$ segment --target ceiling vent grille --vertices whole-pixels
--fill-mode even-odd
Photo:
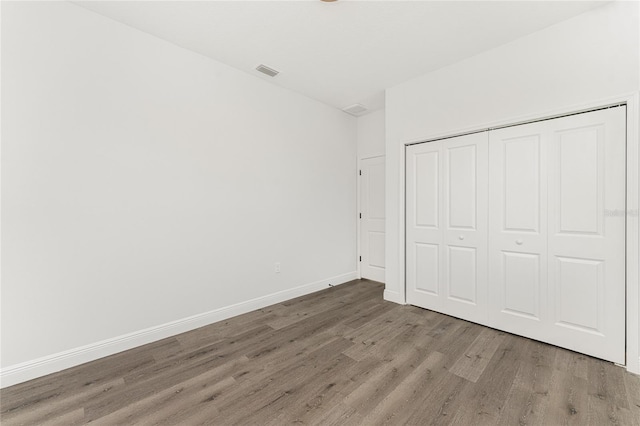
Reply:
[[[261,64],[255,69],[258,71],[271,77],[275,77],[280,72],[262,64]]]
[[[353,104],[353,105],[343,108],[342,111],[354,116],[358,116],[363,115],[366,111],[367,113],[367,108],[364,106],[360,104]]]

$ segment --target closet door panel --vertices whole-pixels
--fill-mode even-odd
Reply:
[[[478,322],[486,321],[487,251],[486,239],[487,235],[488,134],[485,132],[443,140],[444,174],[443,186],[444,192],[444,216],[445,220],[444,239],[444,255],[443,278],[445,289],[444,307],[447,313],[454,316]]]
[[[622,364],[625,359],[625,215],[610,212],[625,212],[625,117],[626,107],[618,107],[548,121],[550,130],[549,167],[549,280],[550,342],[571,349]]]
[[[408,147],[406,159],[407,265],[407,299],[409,303],[462,318],[479,322],[486,320],[486,237],[487,233],[486,216],[487,190],[487,132],[469,135],[421,144]]]
[[[437,297],[440,293],[439,286],[440,254],[439,256],[440,245],[434,244],[420,243],[416,242],[414,245],[415,273],[415,291],[432,295]]]
[[[513,316],[523,317],[530,320],[540,320],[540,295],[542,290],[541,286],[542,278],[540,273],[541,269],[540,254],[519,253],[506,251],[502,251],[502,270],[500,276],[502,282],[499,290],[501,299],[500,312]]]
[[[449,300],[475,305],[477,302],[478,268],[476,256],[477,249],[466,247],[449,246],[447,256],[448,264],[447,275],[448,279],[447,292],[447,296]]]
[[[452,230],[476,230],[476,225],[478,214],[477,204],[478,174],[478,155],[477,142],[465,136],[465,142],[461,143],[455,139],[444,142],[445,149],[446,169],[445,173],[446,195],[447,229]]]
[[[406,153],[406,233],[407,237],[406,256],[406,268],[407,302],[419,306],[440,311],[442,310],[442,296],[444,287],[442,283],[443,242],[442,209],[442,149],[440,141],[408,147]]]
[[[548,135],[544,124],[538,123],[525,126],[515,126],[490,132],[489,150],[490,178],[489,224],[490,230],[488,238],[489,252],[489,321],[494,327],[520,334],[524,334],[533,327],[538,327],[547,315],[544,302],[547,296],[546,197],[546,148],[545,141]]]

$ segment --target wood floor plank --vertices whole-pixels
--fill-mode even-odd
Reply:
[[[623,374],[624,385],[626,390],[627,395],[630,409],[632,416],[637,419],[640,419],[640,376],[629,374]]]
[[[291,306],[279,305],[275,315],[272,319],[267,322],[268,325],[275,329],[279,329],[305,319],[327,311],[335,306],[335,299],[328,297],[319,300],[313,299],[305,300],[297,304]]]
[[[343,335],[356,343],[365,341],[372,338],[375,335],[380,334],[381,327],[393,328],[395,323],[402,320],[402,313],[397,308],[392,310],[384,312],[373,321],[366,323],[355,329],[347,326]],[[381,306],[381,304],[377,304],[376,306]]]
[[[280,371],[310,360],[314,358],[314,352],[322,348],[327,349],[327,345],[334,341],[336,337],[341,337],[335,335],[332,328],[300,340],[295,341],[291,345],[269,353],[258,358],[252,358],[250,363],[243,368],[238,370],[233,376],[237,382],[241,384],[246,382],[253,383],[261,382],[268,379],[272,375],[274,371]]]
[[[135,402],[99,418],[94,421],[94,425],[103,426],[146,423],[153,424],[161,422],[171,422],[191,413],[193,404],[202,404],[215,398],[217,393],[235,384],[235,380],[231,377],[226,377],[219,380],[213,381],[206,375],[201,375],[194,379],[175,385],[141,400]]]
[[[237,356],[253,342],[261,339],[264,334],[274,330],[266,326],[261,326],[232,339],[186,352],[179,357],[162,363],[157,363],[142,371],[137,371],[133,374],[128,374],[123,377],[128,386],[107,398],[103,397],[91,402],[86,405],[86,416],[91,419],[95,419],[124,406],[144,398],[160,389],[172,386],[180,382],[204,373],[225,363]]]
[[[588,397],[588,424],[597,425],[636,425],[639,423],[637,418],[633,418],[630,410],[616,406],[596,396],[590,395]]]
[[[438,352],[430,352],[429,356],[416,366],[414,370],[394,389],[389,394],[384,400],[370,411],[364,418],[364,424],[401,424],[406,423],[406,418],[411,415],[413,409],[421,403],[429,391],[436,388],[434,382],[440,375],[444,375],[446,371],[444,367],[444,355]]]
[[[428,334],[433,340],[433,344],[431,348],[448,356],[450,361],[454,362],[473,342],[481,330],[478,325],[447,316],[442,316],[440,321]]]
[[[58,398],[52,399],[48,404],[36,404],[30,409],[23,409],[6,412],[2,417],[2,422],[8,424],[36,424],[42,419],[66,418],[71,413],[76,413],[72,417],[76,416],[78,412],[78,407],[83,407],[91,400],[97,396],[107,395],[120,388],[124,388],[125,384],[124,378],[120,377],[108,382],[102,383],[99,385],[88,386],[81,392],[69,392],[62,395]],[[84,417],[84,407],[82,413],[82,417]]]
[[[166,414],[166,419],[171,419],[179,415],[184,409],[194,404],[209,400],[222,389],[232,385],[236,382],[232,374],[250,362],[248,358],[241,356],[231,361],[210,369],[203,373],[165,388],[132,402],[97,419],[96,423],[105,425],[114,424],[129,424],[139,422],[150,422],[159,421]]]
[[[294,405],[286,412],[281,414],[270,423],[275,425],[286,424],[315,424],[325,418],[330,422],[333,417],[346,419],[352,417],[356,410],[343,404],[345,394],[346,396],[367,380],[374,373],[380,362],[378,358],[371,358],[360,362],[354,363],[339,375],[332,377],[331,380],[321,379],[311,393]],[[341,413],[328,414],[337,404],[343,408]],[[309,387],[313,387],[311,383],[308,383]]]
[[[267,380],[250,387],[243,393],[220,400],[218,407],[229,423],[248,424],[255,424],[259,421],[267,421],[277,416],[292,403],[302,396],[307,395],[308,390],[305,385],[323,375],[323,380],[332,380],[332,374],[339,374],[356,362],[340,353],[340,349],[351,343],[343,339],[337,339],[310,357],[310,359],[286,369],[277,371]],[[249,403],[253,410],[244,410]]]
[[[304,424],[330,426],[359,426],[369,424],[364,421],[362,417],[356,410],[351,407],[345,406],[343,403],[339,402],[335,405],[325,410],[318,416],[309,421],[305,421],[300,418],[296,418],[290,423],[274,422],[269,426],[280,426],[284,424]]]
[[[374,321],[378,317],[396,308],[390,303],[386,304],[376,304],[372,306],[366,311],[363,312],[344,322],[345,326],[349,327],[353,329],[357,329],[366,324]]]
[[[67,412],[59,416],[52,417],[48,417],[47,424],[53,426],[68,426],[79,425],[84,423],[84,408],[79,408],[74,410]]]
[[[554,375],[553,367],[555,358],[555,352],[549,350],[548,345],[537,342],[530,342],[529,350],[519,367],[510,391],[505,402],[505,406],[500,415],[499,424],[507,425],[516,423],[523,424],[542,424],[551,401],[551,386]]]
[[[572,369],[562,369],[554,368],[553,373],[550,393],[549,394],[550,403],[546,411],[542,424],[550,424],[554,422],[564,425],[573,425],[577,426],[581,425],[588,424],[588,395],[587,391],[588,387],[587,380],[581,377],[578,377]]]
[[[356,363],[351,359],[341,354],[336,356],[326,366],[315,375],[311,376],[307,376],[303,379],[299,388],[292,388],[288,385],[280,398],[279,397],[263,409],[242,417],[240,424],[260,424],[264,422],[272,421],[284,414],[291,418],[291,412],[296,407],[305,407],[310,412],[313,410],[318,411],[322,409],[325,402],[333,400],[336,395],[335,387],[340,378],[350,366]]]
[[[200,347],[213,344],[236,336],[259,326],[266,324],[277,315],[271,313],[273,307],[257,310],[226,320],[222,321],[181,334],[175,337],[181,346],[187,349]]]
[[[632,412],[629,408],[629,399],[623,377],[624,372],[613,364],[600,362],[594,359],[589,359],[588,378],[589,388],[589,420],[601,424],[612,424],[621,425],[639,423],[638,418],[634,418]]]
[[[368,309],[369,306],[379,304],[380,302],[374,293],[365,295],[359,300],[345,301],[347,300],[340,300],[340,304],[334,304],[321,313],[307,317],[282,328],[271,334],[264,341],[265,345],[255,344],[256,348],[251,351],[248,355],[251,359],[262,356],[272,351],[309,336],[336,325],[344,320],[347,312],[354,315],[364,310]]]
[[[637,425],[640,418],[640,378],[613,364],[416,307],[393,304],[382,299],[383,284],[359,280],[271,306],[9,388],[0,390],[0,421],[3,425],[76,425],[94,423],[105,425],[289,425],[297,424],[320,425],[497,425]]]
[[[365,382],[345,396],[344,403],[356,409],[360,414],[365,415],[369,412],[403,381],[406,376],[412,372],[415,366],[428,356],[428,351],[423,349],[416,348],[412,348],[407,350],[401,351],[393,357],[384,359]]]
[[[377,328],[373,328],[362,333],[362,335],[358,334],[355,335],[351,334],[351,339],[355,344],[344,353],[353,359],[354,359],[359,361],[375,354],[377,347],[393,339],[403,326],[395,321],[390,321],[379,325]]]
[[[622,378],[624,371],[611,363],[602,363],[595,359],[590,359],[588,369],[589,394],[601,400],[606,401],[615,406],[625,408],[629,408],[628,398],[624,382]]]
[[[438,322],[437,320],[417,321],[411,317],[402,316],[384,322],[393,324],[391,332],[389,332],[389,338],[378,340],[375,345],[372,345],[367,348],[366,355],[374,357],[383,360],[392,357],[400,351],[409,350],[412,348],[419,348],[432,350],[433,343],[433,339],[429,334],[431,330]],[[426,311],[426,316],[432,316],[437,319],[437,313],[430,311]]]
[[[555,370],[564,370],[571,371],[574,376],[587,380],[588,378],[588,356],[568,350],[560,350],[556,352]]]
[[[108,384],[130,372],[145,368],[154,363],[153,357],[148,354],[140,356],[140,350],[133,355],[125,356],[119,353],[109,358],[110,362],[105,361],[107,358],[100,359],[65,371],[59,372],[11,387],[11,392],[3,390],[0,394],[1,407],[0,414],[3,418],[8,412],[30,410],[32,406],[53,405],[77,393],[92,394],[95,389],[113,391],[114,387]]]
[[[498,423],[506,401],[520,366],[529,349],[527,344],[531,342],[515,336],[508,335],[496,351],[479,380],[472,386],[465,387],[461,396],[469,402],[465,407],[457,412],[454,418],[454,423],[461,424],[479,424],[494,425]]]
[[[453,420],[453,415],[464,402],[461,397],[461,393],[468,383],[465,379],[447,372],[441,376],[437,392],[430,392],[428,398],[423,398],[422,403],[413,409],[406,423],[409,424],[421,424],[428,423],[432,425],[445,425],[450,424]]]
[[[483,372],[504,338],[504,334],[491,329],[484,328],[463,355],[458,358],[449,371],[474,383],[479,379]]]

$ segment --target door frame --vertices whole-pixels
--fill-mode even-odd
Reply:
[[[421,143],[512,125],[524,124],[529,122],[560,117],[626,103],[626,119],[626,205],[627,209],[626,220],[626,254],[625,258],[626,278],[626,370],[640,375],[640,216],[640,140],[640,92],[634,92],[617,96],[540,112],[477,125],[451,132],[432,134],[415,140],[405,141],[399,145],[399,167],[400,187],[398,204],[399,214],[398,256],[400,260],[397,279],[400,284],[398,293],[385,292],[385,299],[398,303],[406,304],[406,177],[406,146]]]
[[[380,154],[376,155],[372,155],[364,157],[358,157],[357,164],[357,201],[356,205],[357,237],[356,248],[357,252],[356,254],[357,270],[358,278],[362,280],[361,267],[361,262],[359,261],[362,251],[361,243],[362,229],[361,225],[362,221],[360,220],[359,215],[361,211],[362,181],[360,172],[362,169],[362,162],[365,160],[369,160],[377,158],[384,158],[386,154]],[[386,174],[386,166],[385,168],[385,176]],[[386,267],[385,272],[386,274]]]

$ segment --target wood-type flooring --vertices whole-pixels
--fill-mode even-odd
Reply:
[[[0,422],[4,425],[73,425],[90,423],[100,425],[282,425],[305,424],[330,425],[610,425],[640,425],[640,379],[611,363],[423,309],[382,301],[383,285],[362,279],[249,313],[5,389],[0,392]]]

